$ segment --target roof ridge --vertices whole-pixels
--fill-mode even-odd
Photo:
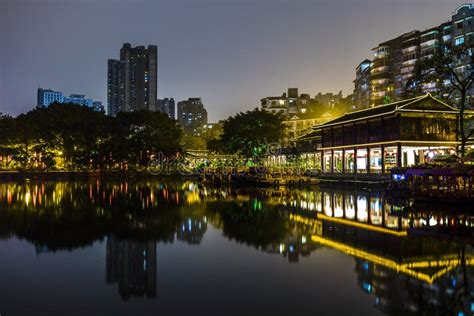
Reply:
[[[427,93],[427,94],[420,96],[417,97],[412,99],[410,102],[404,104],[400,107],[397,106],[396,108],[399,109],[405,108],[404,107],[409,105],[426,98],[429,97],[431,97],[432,98],[430,93]]]

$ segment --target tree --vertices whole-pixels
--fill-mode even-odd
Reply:
[[[53,168],[72,170],[84,170],[109,168],[117,165],[130,164],[137,166],[146,166],[151,158],[159,153],[166,155],[174,155],[181,150],[180,141],[182,133],[176,122],[165,115],[157,112],[141,111],[130,113],[121,113],[114,118],[106,116],[87,107],[75,104],[64,104],[54,103],[46,107],[38,108],[14,118],[4,116],[0,116],[0,155],[12,157],[16,165],[22,169],[37,169],[41,170]]]
[[[283,137],[284,133],[284,129],[283,120],[281,116],[270,113],[260,109],[255,109],[252,111],[242,112],[230,117],[224,121],[222,134],[218,140],[210,140],[208,143],[208,148],[215,151],[233,154],[237,153],[249,157],[260,157],[267,151],[269,144],[280,141]]]
[[[124,162],[128,162],[133,165],[146,166],[150,160],[152,156],[161,153],[167,156],[174,155],[181,150],[180,142],[182,137],[182,132],[176,121],[171,119],[166,115],[160,112],[140,111],[119,113],[115,119],[114,126],[114,131],[109,146],[114,154],[114,158]]]
[[[406,89],[406,96],[410,97],[419,95],[423,93],[427,85],[435,86],[442,97],[448,102],[452,104],[459,109],[457,138],[460,143],[458,150],[462,157],[465,153],[466,141],[473,135],[474,130],[470,129],[466,124],[465,110],[468,105],[468,95],[472,86],[474,67],[473,51],[474,43],[451,47],[445,46],[439,49],[433,56],[420,59],[415,68],[415,75],[408,81]]]

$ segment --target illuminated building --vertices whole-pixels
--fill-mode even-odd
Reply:
[[[174,119],[176,118],[175,111],[175,100],[172,98],[167,98],[163,99],[158,99],[157,102],[157,111],[158,111],[167,115],[171,118]]]
[[[370,71],[371,75],[371,104],[376,105],[389,103],[393,101],[402,99],[405,86],[408,81],[414,74],[414,67],[419,57],[419,31],[413,31],[404,34],[394,39],[385,42],[372,49],[374,52],[374,57]]]
[[[94,101],[93,103],[93,107],[94,111],[98,112],[102,112],[105,113],[105,109],[102,103],[103,102],[98,101]]]
[[[120,51],[120,60],[108,59],[107,96],[107,115],[114,116],[120,112],[129,112],[139,110],[145,110],[156,111],[157,89],[157,46],[153,45],[148,45],[148,49],[143,46],[133,47],[128,43],[124,43]]]
[[[354,89],[354,106],[356,110],[367,108],[371,105],[371,84],[370,80],[371,60],[366,59],[359,64],[356,69],[356,78],[354,81],[355,88]]]
[[[298,94],[298,88],[289,88],[287,92],[288,93],[284,93],[280,96],[272,96],[266,97],[261,99],[261,103],[262,109],[268,112],[275,114],[280,114],[283,118],[287,120],[296,115],[312,115],[313,117],[317,116],[317,111],[321,112],[322,107],[320,103],[313,99],[307,94]]]
[[[312,138],[318,141],[317,147],[321,158],[321,170],[326,173],[335,174],[384,174],[394,167],[405,167],[422,164],[428,162],[439,154],[450,154],[454,151],[457,144],[456,138],[457,110],[428,94],[424,96],[404,100],[373,108],[348,113],[335,119],[315,127],[313,131],[302,138]],[[466,119],[474,118],[474,112],[466,111]]]
[[[322,106],[326,108],[331,109],[335,108],[338,103],[343,99],[342,92],[340,90],[338,94],[328,93],[322,94],[324,93],[319,92],[315,97],[315,101],[322,105]]]
[[[208,124],[208,114],[202,102],[201,98],[188,98],[188,100],[184,100],[179,102],[178,103],[177,117],[179,122],[187,134],[197,134],[199,129]]]
[[[299,137],[311,131],[313,126],[321,124],[328,121],[334,117],[327,113],[320,117],[314,117],[314,114],[308,113],[303,114],[295,114],[283,121],[285,128],[284,142],[284,146],[289,146],[291,142],[293,142]]]
[[[383,42],[373,48],[373,58],[370,71],[370,81],[371,97],[370,106],[375,106],[405,99],[406,90],[415,84],[409,81],[415,73],[415,66],[418,61],[428,58],[441,51],[453,46],[466,45],[472,49],[474,42],[474,3],[458,6],[451,16],[451,21],[427,29],[423,31],[414,30]],[[444,92],[444,88],[449,88],[449,83],[441,81],[424,84],[420,89],[420,93],[437,92]],[[457,60],[456,69],[472,73],[472,57],[468,59]],[[356,98],[356,104],[367,104],[360,101],[361,87],[360,81],[361,75],[359,66],[356,70],[355,90]],[[474,95],[474,86],[472,86],[469,95]]]
[[[54,91],[50,89],[46,89],[38,88],[37,93],[37,107],[47,107],[53,103],[71,103],[86,106],[95,110],[94,103],[97,103],[90,99],[86,98],[85,95],[75,94],[71,94],[69,97],[64,95],[63,93],[58,91]]]

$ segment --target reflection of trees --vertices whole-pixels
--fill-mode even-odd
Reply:
[[[260,248],[272,243],[278,243],[284,240],[285,236],[289,230],[288,223],[286,220],[286,214],[271,207],[263,205],[262,201],[255,199],[250,201],[236,202],[237,201],[223,202],[219,201],[208,203],[208,212],[219,213],[222,224],[222,229],[224,236],[231,239]]]
[[[0,213],[0,236],[7,238],[13,235],[31,242],[37,246],[46,247],[51,250],[68,249],[86,246],[108,234],[113,234],[120,238],[131,239],[149,239],[163,241],[172,241],[177,228],[182,221],[178,206],[180,202],[174,199],[174,189],[163,187],[153,189],[147,184],[137,184],[132,187],[125,184],[100,184],[85,182],[57,182],[40,184],[0,184],[0,205],[2,209]]]

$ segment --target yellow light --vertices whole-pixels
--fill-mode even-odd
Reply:
[[[350,256],[357,257],[388,268],[394,270],[398,273],[402,273],[426,282],[431,284],[438,278],[460,265],[461,262],[456,260],[422,261],[410,263],[400,264],[394,261],[353,247],[318,236],[312,234],[311,241],[333,248]],[[414,266],[418,265],[423,267],[426,266],[430,266],[434,267],[442,265],[446,265],[446,268],[442,269],[431,276],[427,274],[409,269],[409,264]],[[474,257],[466,257],[466,265],[474,265]]]
[[[330,221],[346,225],[365,229],[382,233],[389,234],[401,237],[403,237],[407,236],[407,232],[405,231],[395,231],[387,228],[375,226],[350,220],[339,218],[335,218],[322,214],[317,214],[318,218],[323,220]]]

